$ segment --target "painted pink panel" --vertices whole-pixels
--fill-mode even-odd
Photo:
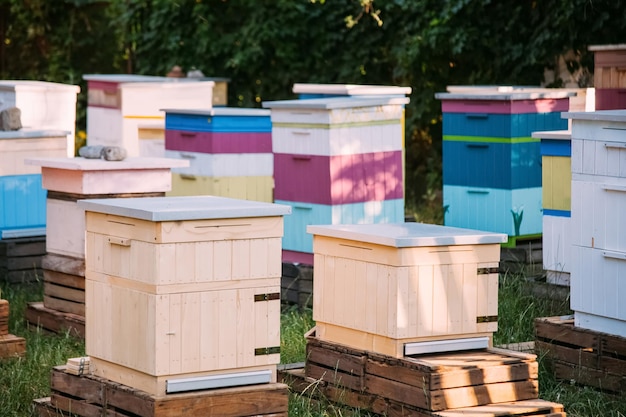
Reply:
[[[626,89],[614,88],[607,88],[605,89],[597,88],[595,94],[595,100],[596,110],[603,110],[626,109]]]
[[[314,258],[314,254],[310,253],[301,252],[286,250],[282,250],[282,261],[285,262],[301,264],[309,265],[313,265]]]
[[[202,132],[171,130],[165,130],[165,149],[172,150],[194,152],[211,154],[226,153],[272,153],[272,140],[270,132]]]
[[[540,113],[555,112],[563,112],[569,110],[569,98],[563,98],[561,99],[516,100],[442,100],[442,112],[459,113],[466,113],[470,112],[475,113],[500,114]]]
[[[330,156],[279,154],[274,154],[275,199],[329,205],[369,202],[403,198],[403,190],[402,151],[376,153]]]
[[[91,92],[101,91],[105,95],[113,96],[117,96],[119,83],[118,82],[96,81],[91,81],[91,80],[87,82],[88,90],[88,95],[90,91]],[[119,106],[114,104],[107,104],[101,101],[93,101],[88,99],[88,106],[94,107],[109,108],[119,108]],[[117,98],[113,100],[112,99],[111,103],[119,103]]]

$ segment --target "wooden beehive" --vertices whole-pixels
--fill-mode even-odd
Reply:
[[[168,392],[189,377],[193,381],[235,374],[246,380],[245,371],[254,377],[261,373],[275,383],[275,366],[279,361],[280,295],[282,216],[290,211],[286,206],[209,196],[83,200],[78,203],[86,212],[87,253],[86,258],[86,352],[91,358],[96,375],[158,395]]]
[[[48,252],[84,259],[84,211],[76,204],[77,200],[89,198],[140,196],[166,192],[171,189],[171,168],[186,166],[189,162],[162,158],[127,158],[122,161],[110,161],[78,157],[74,158],[30,158],[26,160],[27,164],[41,167],[43,189],[48,191],[46,218],[47,218],[46,248]]]
[[[378,222],[398,222],[404,220],[403,120],[404,105],[409,101],[407,97],[381,96],[362,96],[358,97],[340,97],[264,102],[263,106],[271,109],[275,188],[274,197],[277,203],[291,205],[294,214],[285,221],[286,232],[283,244],[283,257],[285,261],[311,264],[313,260],[312,238],[306,235],[306,225],[311,224],[336,224]]]
[[[626,107],[626,44],[596,45],[589,46],[589,50],[593,52],[594,56],[594,85],[596,89],[596,109],[601,110],[622,109]]]
[[[506,235],[418,223],[310,226],[306,229],[314,236],[314,266],[313,317],[316,322],[316,332],[319,339],[397,357],[429,350],[429,346],[446,345],[452,350],[466,346],[460,339],[477,339],[490,341],[492,333],[497,329],[498,268],[500,256],[500,243],[506,242]]]
[[[541,139],[542,171],[542,196],[543,214],[542,237],[542,248],[543,266],[547,274],[547,281],[552,284],[569,285],[571,265],[571,239],[570,235],[571,207],[571,131],[541,131],[533,133],[533,137]]]
[[[534,238],[542,233],[541,180],[541,163],[540,140],[532,137],[533,131],[567,129],[567,120],[561,119],[561,112],[569,110],[569,97],[576,95],[574,91],[521,88],[500,89],[480,87],[467,87],[458,91],[435,94],[442,102],[443,124],[443,191],[446,225],[505,233],[511,237],[511,243],[520,238]]]
[[[571,233],[572,242],[571,295],[570,302],[575,314],[575,326],[626,337],[626,313],[622,301],[626,294],[621,282],[626,273],[626,225],[626,135],[626,110],[606,110],[586,113],[565,113],[564,117],[572,119],[572,170]]]
[[[65,157],[67,152],[67,131],[43,129],[34,130],[28,129],[0,132],[0,239],[17,237],[40,236],[45,235],[46,215],[46,192],[41,186],[41,168],[25,165],[24,160],[29,157]]]
[[[268,202],[273,202],[273,164],[270,110],[217,107],[212,109],[181,110],[177,109],[166,109],[166,157],[190,160],[190,168],[175,169],[173,176],[173,189],[168,195],[176,196],[193,195],[210,195]]]
[[[153,157],[162,155],[165,141],[151,138],[148,145],[140,144],[140,131],[148,122],[153,130],[164,130],[165,125],[163,108],[171,107],[180,108],[211,108],[214,81],[202,81],[198,79],[184,79],[136,75],[90,74],[83,77],[88,83],[87,124],[87,145],[122,146],[127,150],[129,156],[142,156]],[[146,135],[141,135],[143,142]],[[141,154],[141,149],[148,154]]]
[[[24,129],[43,129],[62,130],[66,141],[64,148],[65,152],[62,156],[70,157],[74,155],[75,149],[75,135],[77,95],[80,91],[80,86],[58,83],[28,80],[0,80],[0,110],[11,107],[18,107],[21,112],[21,122]]]

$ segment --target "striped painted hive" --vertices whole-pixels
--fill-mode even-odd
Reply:
[[[416,223],[396,223],[392,224],[330,225],[311,225],[306,230],[313,235],[314,265],[313,317],[316,322],[316,336],[322,340],[396,357],[445,350],[459,350],[488,347],[497,328],[498,267],[500,258],[500,243],[506,241],[506,235],[451,227]]]
[[[207,196],[82,200],[77,204],[86,211],[86,352],[90,357],[95,375],[158,395],[186,390],[208,388],[212,384],[247,383],[251,381],[276,382],[276,366],[279,362],[280,334],[280,296],[282,216],[289,213],[289,207],[266,203]]]
[[[201,81],[197,79],[185,79],[137,75],[97,74],[83,75],[88,85],[87,120],[87,145],[121,146],[127,150],[129,156],[161,156],[165,146],[162,136],[154,136],[154,131],[165,129],[165,114],[161,109],[174,107],[183,109],[212,107],[212,96],[215,81]],[[142,131],[141,138],[150,144],[140,144],[140,131]],[[153,130],[152,134],[146,135],[145,129]],[[139,149],[143,149],[151,154],[141,154]]]
[[[332,224],[351,223],[363,223],[373,221],[400,221],[404,220],[403,159],[403,127],[404,107],[409,98],[394,96],[327,97],[326,98],[264,102],[263,106],[271,109],[274,162],[275,200],[293,207],[294,213],[286,226],[286,238],[283,245],[285,261],[312,263],[312,238],[305,233],[306,226],[313,217]]]
[[[573,91],[554,89],[513,88],[501,90],[490,88],[467,88],[434,95],[442,101],[443,125],[443,169],[445,225],[473,228],[505,233],[513,237],[540,235],[542,230],[541,195],[541,156],[539,139],[532,137],[533,131],[567,129],[567,120],[561,118],[561,112],[569,110],[569,97],[576,95]]]
[[[594,85],[596,89],[596,109],[601,110],[622,109],[626,108],[626,44],[610,44],[608,45],[593,45],[588,48],[594,55]]]
[[[624,213],[626,209],[626,116],[626,110],[606,110],[586,113],[567,113],[563,116],[572,119],[572,151],[571,160],[572,174],[571,217],[572,260],[571,275],[571,307],[575,314],[575,326],[626,337],[626,312],[621,301],[626,294],[621,282],[626,273],[626,226]]]
[[[45,234],[46,218],[46,190],[41,187],[41,168],[25,164],[25,159],[29,157],[65,157],[67,152],[67,131],[55,130],[44,130],[22,129],[18,131],[8,131],[0,132],[0,238],[38,236]]]
[[[547,281],[554,284],[569,285],[569,278],[571,267],[571,238],[570,234],[571,202],[571,131],[540,131],[533,133],[533,137],[539,138],[541,142],[542,166],[542,185],[543,225],[542,244],[543,266],[547,273]]]

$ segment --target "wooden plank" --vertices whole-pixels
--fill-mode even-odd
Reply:
[[[20,238],[0,240],[0,256],[9,257],[25,256],[42,255],[46,255],[45,236],[39,237]]]
[[[581,366],[594,369],[598,369],[599,359],[598,353],[584,349],[564,346],[549,343],[538,340],[535,343],[537,351],[545,354],[546,359],[553,361],[559,361],[569,363],[576,366]]]
[[[46,397],[33,400],[33,410],[34,416],[39,417],[59,417],[63,415],[61,412],[54,407],[51,403],[50,397]],[[67,414],[64,414],[68,417]]]
[[[75,303],[85,303],[85,294],[84,289],[60,285],[50,282],[44,283],[44,295],[50,297],[71,301]]]
[[[622,375],[614,375],[594,369],[581,367],[575,365],[556,361],[553,365],[556,378],[562,380],[576,383],[581,385],[595,387],[605,391],[616,393],[622,393],[626,392],[626,378]]]
[[[467,408],[462,408],[455,410],[448,410],[437,412],[432,414],[433,417],[457,417],[466,416],[470,414],[474,417],[519,416],[528,416],[541,415],[546,416],[555,415],[560,416],[564,415],[563,409],[563,405],[539,399],[531,399],[522,401],[510,402]]]
[[[83,275],[77,275],[64,273],[46,269],[43,270],[44,282],[44,294],[46,291],[46,286],[50,284],[62,285],[63,286],[82,290],[84,291],[85,286],[84,267],[83,270]]]
[[[41,268],[41,255],[35,255],[33,256],[7,257],[0,257],[0,267],[7,271],[16,271],[31,270]]]
[[[559,342],[563,344],[578,346],[582,348],[591,349],[598,351],[599,347],[599,340],[596,332],[573,327],[573,319],[562,319],[558,317],[550,317],[548,318],[539,318],[535,319],[535,328],[536,338],[554,343]]]
[[[25,314],[25,317],[29,325],[38,326],[55,333],[60,333],[68,331],[75,336],[81,338],[85,338],[85,318],[75,314],[68,313],[64,313],[46,308],[42,302],[36,302],[32,303],[28,303]]]
[[[60,411],[59,415],[68,415],[64,413],[69,413],[69,415],[77,415],[81,417],[128,417],[128,414],[119,413],[113,410],[105,409],[102,405],[90,403],[89,401],[66,397],[58,394],[53,393],[50,398],[51,398],[50,403],[53,408]]]
[[[0,336],[8,334],[9,330],[8,331],[9,311],[9,302],[6,300],[0,299]]]
[[[360,391],[364,389],[365,385],[365,380],[363,376],[355,375],[338,371],[337,369],[326,368],[309,362],[306,363],[306,376],[315,380],[325,381],[338,387],[347,388],[353,390]]]
[[[42,258],[42,269],[72,276],[85,277],[85,259],[72,257],[49,252]],[[50,277],[51,282],[55,280]],[[45,270],[44,272],[44,278],[45,276]]]
[[[324,344],[317,345],[313,343],[308,343],[306,348],[307,354],[307,364],[312,363],[319,364],[328,368],[334,369],[354,375],[361,376],[365,374],[365,363],[366,359],[365,355],[359,355],[352,353],[345,352],[324,348]]]
[[[61,299],[44,295],[43,299],[43,303],[45,308],[56,311],[62,313],[68,313],[80,316],[85,316],[85,306],[84,302],[75,302],[63,299]]]

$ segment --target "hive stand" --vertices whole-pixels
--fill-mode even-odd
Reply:
[[[26,347],[25,339],[11,334],[9,334],[9,328],[8,324],[9,320],[9,301],[0,298],[0,359],[4,359],[12,357],[19,357],[25,355]]]

